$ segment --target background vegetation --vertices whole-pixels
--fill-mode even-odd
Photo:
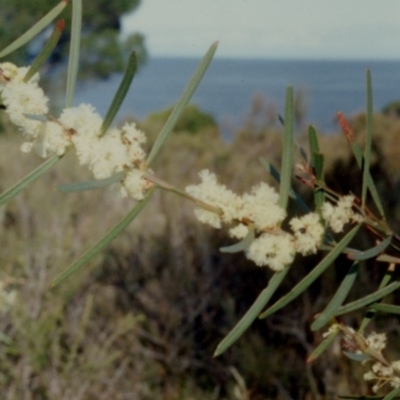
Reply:
[[[49,289],[50,282],[59,272],[107,231],[132,205],[131,200],[121,200],[113,188],[94,192],[66,194],[56,191],[57,185],[84,180],[90,176],[73,161],[73,154],[68,154],[54,169],[1,209],[0,218],[0,283],[0,398],[11,400],[29,399],[38,400],[164,399],[169,400],[206,399],[335,399],[337,394],[368,394],[359,365],[341,356],[339,343],[335,343],[322,359],[311,365],[305,365],[305,357],[321,341],[321,332],[315,333],[308,330],[313,317],[329,300],[350,265],[345,258],[338,258],[335,269],[330,269],[298,300],[270,318],[256,322],[238,343],[217,359],[211,358],[216,345],[244,313],[267,283],[270,272],[255,266],[240,254],[220,254],[218,248],[231,242],[225,232],[208,229],[194,219],[192,205],[168,193],[157,193],[136,221],[102,254],[69,280],[53,290]],[[231,143],[222,142],[216,125],[198,122],[184,126],[201,126],[193,134],[173,134],[154,166],[159,176],[181,187],[197,181],[197,172],[203,168],[210,168],[232,189],[239,192],[249,189],[255,182],[271,180],[257,159],[262,156],[279,166],[282,129],[270,121],[267,128],[254,119],[263,111],[259,109],[251,112],[246,125],[236,133]],[[374,137],[372,170],[393,228],[398,231],[400,226],[399,190],[400,176],[400,121],[392,115],[376,114],[374,121]],[[326,175],[328,183],[337,191],[359,193],[361,178],[343,135],[321,136],[322,151],[327,155]],[[0,161],[0,189],[4,190],[39,163],[40,159],[19,153],[21,138],[4,119],[0,144],[2,151]],[[380,264],[368,261],[360,274],[359,283],[349,297],[373,291],[384,272]],[[297,260],[276,296],[284,294],[316,263],[317,256]],[[399,342],[399,325],[396,316],[376,320],[371,329],[385,329],[392,345]],[[162,126],[160,119],[152,117],[140,124],[152,141]],[[351,120],[358,139],[363,142],[366,116],[359,114]],[[359,248],[367,248],[372,242],[366,234],[357,237]],[[360,323],[361,315],[345,317],[349,325]],[[312,198],[310,191],[299,186],[299,190],[307,201]],[[392,359],[399,359],[400,347],[391,347]],[[297,140],[304,142],[301,132]]]
[[[84,1],[82,21],[81,58],[81,77],[92,77],[105,78],[114,72],[119,72],[123,70],[130,52],[134,50],[137,54],[139,66],[146,61],[147,54],[144,36],[138,32],[132,34],[122,39],[120,38],[121,28],[121,16],[129,12],[134,12],[140,5],[141,0],[120,0],[116,1],[102,0]],[[10,43],[26,31],[59,2],[55,0],[34,0],[30,1],[22,0],[0,0],[0,41],[4,46]],[[26,47],[22,48],[11,55],[8,60],[19,65],[26,65],[28,60],[32,60],[42,48],[53,27],[49,27]],[[64,62],[68,55],[71,21],[71,8],[67,7],[60,17],[65,20],[66,29],[55,51],[52,55],[49,64],[55,64]]]

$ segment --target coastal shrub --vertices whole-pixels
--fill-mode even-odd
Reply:
[[[400,101],[393,101],[388,104],[382,109],[382,113],[386,115],[390,115],[395,117],[399,117],[400,115]]]
[[[214,117],[212,115],[201,110],[196,106],[196,105],[190,104],[185,107],[180,116],[174,127],[173,132],[183,132],[193,134],[209,129],[215,130],[217,127]],[[172,112],[173,108],[171,107],[157,113],[152,113],[147,117],[152,122],[158,122],[161,126],[165,124]]]

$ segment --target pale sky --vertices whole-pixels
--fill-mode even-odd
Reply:
[[[123,28],[125,32],[138,31],[145,35],[148,49],[152,56],[178,56],[201,57],[214,41],[219,40],[219,46],[216,57],[288,58],[385,58],[400,59],[400,0],[142,0],[142,4],[135,13],[123,18]]]

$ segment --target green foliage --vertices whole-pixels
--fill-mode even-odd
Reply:
[[[176,132],[183,132],[193,134],[200,132],[205,129],[215,129],[217,125],[214,118],[211,114],[205,112],[199,109],[196,105],[190,104],[184,110],[182,114],[178,120],[173,131]],[[172,111],[172,107],[164,110],[157,113],[153,113],[148,116],[148,121],[163,124],[166,122]]]
[[[396,100],[389,103],[385,106],[383,107],[382,112],[383,114],[398,117],[400,117],[400,100]]]
[[[123,0],[115,1],[102,0],[85,2],[83,7],[82,32],[82,77],[94,76],[102,78],[107,77],[112,73],[123,71],[124,61],[129,53],[134,50],[138,53],[139,66],[145,62],[147,54],[144,43],[144,36],[138,33],[134,34],[122,41],[118,37],[120,30],[120,17],[125,13],[132,12],[137,9],[140,4],[140,0]],[[31,1],[18,0],[12,1],[0,0],[0,7],[2,11],[0,17],[0,42],[4,45],[10,43],[27,30],[49,10],[58,3],[53,0]],[[65,37],[57,51],[58,55],[64,60],[68,50],[68,40],[66,40],[70,33],[71,19],[71,3],[61,15],[66,21]],[[24,47],[10,57],[9,61],[21,64],[27,63],[28,48]]]
[[[104,118],[101,128],[100,137],[106,134],[123,102],[129,90],[131,84],[136,73],[137,67],[137,57],[135,52],[132,52],[127,63],[127,66],[124,75],[116,92],[110,104],[110,106]]]
[[[154,143],[146,161],[146,167],[150,166],[164,145],[166,140],[177,124],[184,113],[185,109],[191,98],[201,81],[214,55],[218,45],[218,42],[214,42],[210,47],[207,52],[203,57],[183,91],[180,97],[169,114],[155,142]]]
[[[65,107],[71,107],[73,104],[73,102],[76,86],[79,70],[80,50],[81,46],[82,24],[82,0],[73,0],[72,3],[71,32],[71,41],[69,49],[68,57],[67,78],[66,86]]]
[[[111,29],[104,29],[101,34],[95,32],[91,32],[83,35],[82,42],[81,64],[80,75],[81,78],[89,78],[95,76],[101,78],[107,78],[112,72],[121,72],[123,69],[127,60],[129,52],[136,51],[139,66],[143,65],[147,56],[144,45],[144,38],[141,34],[132,36],[122,43],[120,43],[119,32]],[[90,49],[90,52],[86,52],[85,49]]]
[[[134,51],[136,55],[138,62],[139,67],[146,63],[148,57],[148,53],[146,49],[145,42],[145,36],[140,33],[134,33],[129,35],[129,36],[122,40],[121,45],[122,55],[124,59],[124,66],[128,60],[130,54]]]
[[[294,139],[294,112],[293,87],[288,86],[286,90],[285,103],[285,121],[284,128],[285,132],[284,134],[282,154],[281,175],[279,197],[279,205],[286,210],[288,204],[289,194],[293,171],[293,161]]]

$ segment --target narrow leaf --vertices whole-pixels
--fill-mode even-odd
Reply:
[[[307,359],[307,363],[311,363],[312,362],[316,359],[331,345],[335,338],[339,335],[340,331],[341,330],[337,329],[324,339],[310,355]]]
[[[0,52],[0,58],[4,57],[9,54],[13,52],[27,43],[45,28],[63,11],[67,4],[69,0],[63,0],[26,32],[13,42]]]
[[[279,184],[281,181],[281,177],[277,169],[263,157],[259,158],[261,164],[271,175]],[[310,212],[310,208],[307,205],[299,195],[299,194],[294,191],[292,187],[290,187],[289,190],[289,196],[296,201],[297,205],[304,211],[306,212]]]
[[[354,283],[358,273],[359,267],[359,262],[354,262],[349,270],[335,294],[332,298],[330,302],[325,309],[319,316],[311,325],[311,330],[315,331],[321,328],[329,322],[334,315],[337,309],[341,306],[343,302],[346,298]]]
[[[355,157],[357,163],[360,168],[363,168],[363,156],[362,151],[358,144],[355,142],[355,138],[353,133],[348,122],[342,113],[338,111],[337,117],[342,129],[351,147],[353,153]],[[368,187],[375,204],[380,214],[381,218],[384,218],[384,212],[383,207],[378,194],[376,187],[368,170],[366,179]]]
[[[110,177],[99,180],[94,180],[90,181],[58,186],[57,189],[63,192],[73,192],[90,190],[102,188],[121,181],[125,177],[126,173],[124,172],[120,172]]]
[[[53,287],[57,285],[69,277],[85,264],[96,255],[104,249],[127,227],[136,217],[147,203],[151,196],[154,190],[150,190],[142,201],[138,202],[134,208],[111,229],[106,235],[91,248],[82,255],[79,259],[74,262],[65,270],[53,281],[52,286]]]
[[[211,46],[203,58],[183,92],[180,98],[174,107],[170,115],[157,138],[152,148],[147,160],[146,167],[149,167],[161,149],[166,139],[173,129],[185,107],[198,86],[204,75],[214,55],[217,48],[218,42],[214,42]]]
[[[296,141],[297,146],[299,149],[300,154],[304,160],[304,161],[308,163],[309,162],[307,153],[303,147]]]
[[[312,126],[310,126],[308,132],[309,143],[311,156],[311,164],[315,171],[315,172],[317,179],[321,179],[322,181],[323,175],[323,163],[321,163],[321,161],[317,159],[321,154],[319,145],[318,138],[315,128]]]
[[[324,155],[321,153],[313,153],[313,166],[315,170],[318,181],[324,181],[323,171],[324,165]]]
[[[6,191],[0,195],[0,205],[4,204],[10,200],[14,197],[30,184],[36,180],[59,161],[60,157],[54,156],[47,160],[17,183]]]
[[[368,188],[370,192],[376,206],[379,212],[381,218],[383,219],[385,218],[384,213],[384,211],[379,195],[374,182],[368,170],[367,176],[367,180]]]
[[[315,175],[318,181],[324,182],[324,156],[320,152],[320,150],[317,133],[314,127],[310,125],[308,132],[309,144],[311,156],[311,164],[314,170]],[[316,187],[314,191],[314,199],[317,212],[319,212],[325,199],[325,193],[321,188]]]
[[[392,240],[392,236],[388,236],[387,238],[377,245],[365,251],[355,251],[348,254],[348,258],[354,260],[364,260],[376,257],[378,255],[384,251],[388,246]]]
[[[368,182],[370,174],[369,172],[370,164],[371,151],[372,139],[372,125],[373,111],[372,98],[371,75],[369,68],[366,75],[367,95],[367,124],[366,139],[364,151],[363,175],[362,186],[362,194],[361,198],[362,204],[362,209],[365,209],[367,191],[368,187]]]
[[[268,161],[268,160],[263,157],[260,157],[259,160],[262,165],[270,174],[279,184],[281,181],[281,179],[279,171],[271,164]],[[289,194],[293,197],[294,197],[294,191],[292,190],[290,190]]]
[[[235,341],[239,339],[257,317],[262,310],[266,305],[288,272],[289,268],[287,267],[282,271],[274,274],[269,281],[268,285],[260,294],[256,300],[246,313],[229,333],[218,345],[214,353],[214,357],[217,357],[227,350]]]
[[[355,311],[379,300],[396,290],[400,287],[400,282],[393,282],[387,286],[382,289],[380,289],[375,292],[360,299],[343,306],[339,308],[335,315],[338,316],[346,314]]]
[[[224,253],[235,253],[247,250],[251,244],[254,240],[255,236],[255,231],[254,227],[251,227],[248,233],[245,238],[241,241],[233,245],[225,247],[220,248],[220,251]]]
[[[281,174],[280,196],[279,205],[286,210],[288,201],[290,186],[291,188],[292,168],[293,164],[294,136],[294,107],[293,88],[289,85],[286,90],[285,105],[285,122],[284,126],[285,132],[283,143]]]
[[[357,225],[351,229],[342,239],[327,255],[316,267],[293,288],[289,293],[284,296],[268,309],[259,316],[259,318],[264,318],[274,313],[288,304],[297,297],[303,292],[324,272],[341,253],[350,242],[358,231],[361,225]]]
[[[41,115],[35,114],[23,113],[23,116],[29,119],[41,122],[48,122],[49,120],[47,116],[48,115]]]
[[[137,58],[135,52],[132,52],[128,60],[127,66],[122,80],[114,97],[105,117],[102,125],[101,130],[100,136],[104,136],[119,110],[124,100],[132,82],[137,70]]]
[[[320,153],[313,153],[313,160],[314,158],[313,166],[316,172],[316,176],[318,181],[320,182],[324,182],[324,176],[323,172],[324,168],[324,155]],[[322,188],[316,187],[315,186],[314,193],[314,199],[315,205],[317,212],[321,212],[320,211],[325,200],[325,192]]]
[[[363,362],[371,358],[368,354],[360,354],[344,351],[343,350],[343,354],[350,359],[354,361],[361,362]]]
[[[23,81],[28,82],[32,78],[35,73],[39,71],[40,68],[45,62],[49,57],[57,45],[65,26],[64,20],[59,20],[55,26],[52,33],[47,41],[45,45],[37,56],[32,63],[25,76]]]
[[[373,311],[377,311],[382,312],[393,314],[399,314],[400,316],[400,306],[392,305],[388,304],[376,303],[370,306],[370,307]]]
[[[391,280],[392,280],[395,269],[395,264],[390,264],[388,267],[386,272],[379,286],[379,289],[382,289],[388,285]],[[365,329],[373,318],[376,312],[370,308],[367,312],[359,328],[358,332],[362,334],[363,333]]]
[[[280,174],[276,168],[271,164],[263,157],[260,157],[259,160],[262,165],[271,175],[279,184],[281,180],[280,175]],[[306,212],[310,212],[310,209],[305,203],[298,193],[294,191],[294,190],[291,186],[289,189],[289,196],[294,199],[299,206],[301,208]]]
[[[379,255],[376,260],[380,262],[385,262],[389,263],[400,264],[400,258],[398,257],[386,254],[381,254],[383,255]]]
[[[314,153],[318,153],[320,152],[320,148],[318,138],[317,133],[314,127],[315,126],[310,125],[308,131],[309,146],[310,150],[310,154]],[[312,163],[312,159],[311,157],[311,161]]]
[[[72,4],[73,8],[72,13],[71,38],[69,54],[69,58],[67,74],[66,99],[65,104],[67,108],[72,106],[73,102],[74,95],[78,72],[79,61],[80,43],[82,23],[82,0],[72,0]]]
[[[400,388],[396,388],[392,391],[381,400],[392,400],[397,399],[400,397],[396,397],[400,395]]]
[[[299,151],[300,154],[303,159],[307,162],[308,162],[308,158],[307,153],[304,149],[296,139],[294,139],[294,144]],[[278,114],[278,119],[280,123],[281,123],[283,127],[285,126],[285,122],[282,116]]]

